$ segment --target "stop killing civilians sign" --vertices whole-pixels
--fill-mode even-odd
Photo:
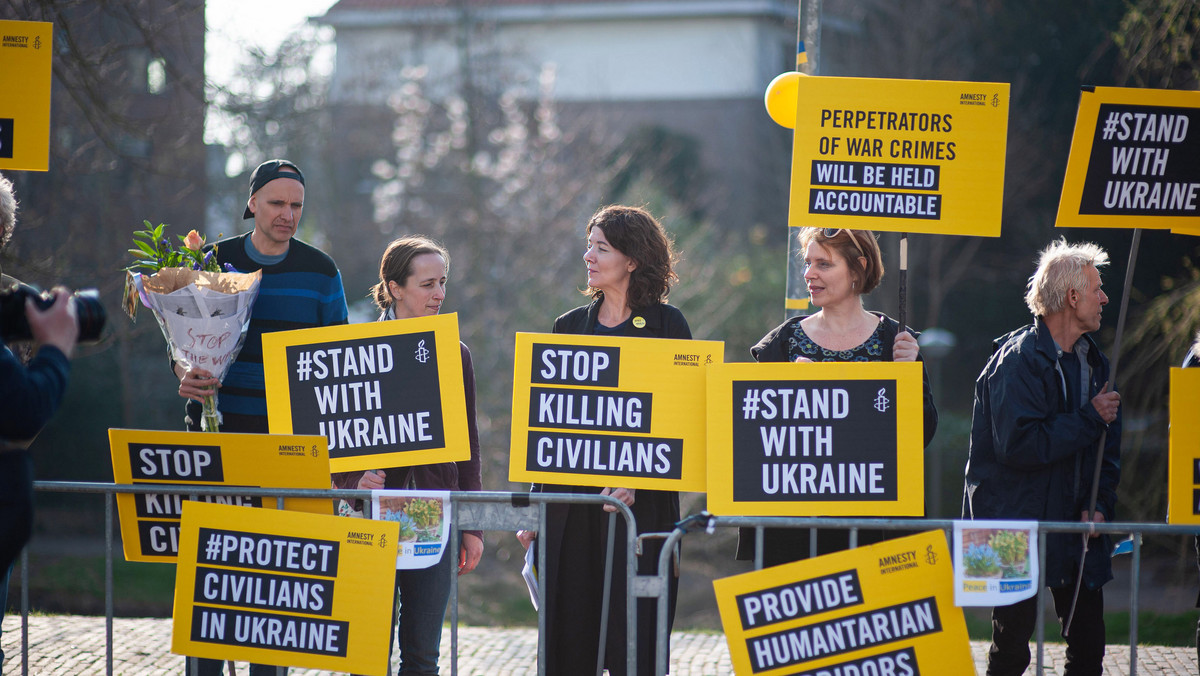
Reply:
[[[1082,91],[1056,223],[1058,227],[1167,228],[1200,235],[1200,92],[1102,87],[1088,87]]]
[[[570,485],[701,492],[705,490],[705,370],[723,359],[723,343],[714,341],[519,333],[516,337],[509,475],[510,481],[529,481]]]
[[[717,580],[713,584],[735,674],[774,676],[928,675],[976,673],[962,609],[954,605],[952,562],[943,531],[932,531]]]
[[[924,507],[922,366],[917,362],[823,362],[815,363],[763,363],[717,364],[708,370],[708,510],[718,515],[778,516],[922,516]]]
[[[386,674],[399,524],[394,522],[260,510],[191,502],[184,507],[175,589],[171,651],[189,656],[364,674]]]
[[[1170,427],[1169,431],[1168,522],[1172,524],[1200,524],[1200,421],[1195,414],[1200,408],[1200,368],[1172,368],[1170,372]]]
[[[247,487],[328,489],[330,484],[326,439],[315,436],[153,431],[110,428],[109,436],[115,483],[185,485],[211,487]],[[277,501],[254,496],[192,496],[176,494],[121,494],[116,495],[125,558],[130,561],[175,562],[178,550],[180,517],[185,502],[198,501],[275,509]],[[329,499],[285,498],[285,509],[322,514],[331,514]]]
[[[320,434],[328,439],[331,472],[342,472],[466,460],[470,455],[463,377],[462,357],[456,314],[276,332],[263,335],[264,366],[270,431],[277,433]]]
[[[937,234],[1000,236],[1009,99],[1009,84],[995,83],[830,77],[800,77],[793,142],[789,226],[837,227]]]

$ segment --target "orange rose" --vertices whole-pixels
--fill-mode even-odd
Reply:
[[[200,251],[204,245],[205,239],[199,235],[197,231],[193,229],[187,235],[185,241],[185,247],[194,251]]]

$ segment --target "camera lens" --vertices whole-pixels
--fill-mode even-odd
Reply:
[[[34,286],[22,283],[0,291],[0,338],[7,342],[13,342],[34,339],[25,314],[25,299],[32,298],[39,309],[44,310],[52,306],[55,300],[50,294],[42,292]],[[98,342],[106,321],[106,314],[96,289],[87,289],[76,292],[70,299],[75,305],[79,330],[78,343],[85,344]]]

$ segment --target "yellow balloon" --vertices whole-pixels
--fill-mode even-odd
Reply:
[[[806,76],[802,72],[790,71],[781,74],[774,78],[767,88],[764,99],[766,109],[772,120],[781,126],[790,129],[794,128],[797,111],[798,93],[798,83],[800,78]]]

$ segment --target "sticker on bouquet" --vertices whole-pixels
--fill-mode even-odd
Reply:
[[[1039,574],[1037,542],[1037,521],[954,521],[953,535],[954,549],[956,553],[954,569],[955,604],[959,606],[1005,606],[1031,597],[1036,593]]]
[[[396,569],[418,569],[431,567],[439,562],[448,546],[451,520],[451,504],[448,491],[374,490],[372,494],[371,516],[373,520],[391,521],[399,524],[398,552],[396,562]]]
[[[173,246],[164,232],[164,224],[152,228],[146,221],[147,230],[135,232],[134,241],[136,248],[128,251],[139,257],[127,270],[124,307],[131,319],[136,320],[137,299],[152,311],[168,344],[172,360],[187,370],[198,368],[206,370],[217,380],[222,380],[242,347],[261,279],[261,272],[240,273],[228,266],[223,272],[216,258],[215,249],[204,252],[204,239],[194,229],[185,236],[177,236],[179,247]],[[204,398],[201,430],[211,432],[219,431],[220,418],[214,394]],[[152,274],[134,271],[140,268]]]

